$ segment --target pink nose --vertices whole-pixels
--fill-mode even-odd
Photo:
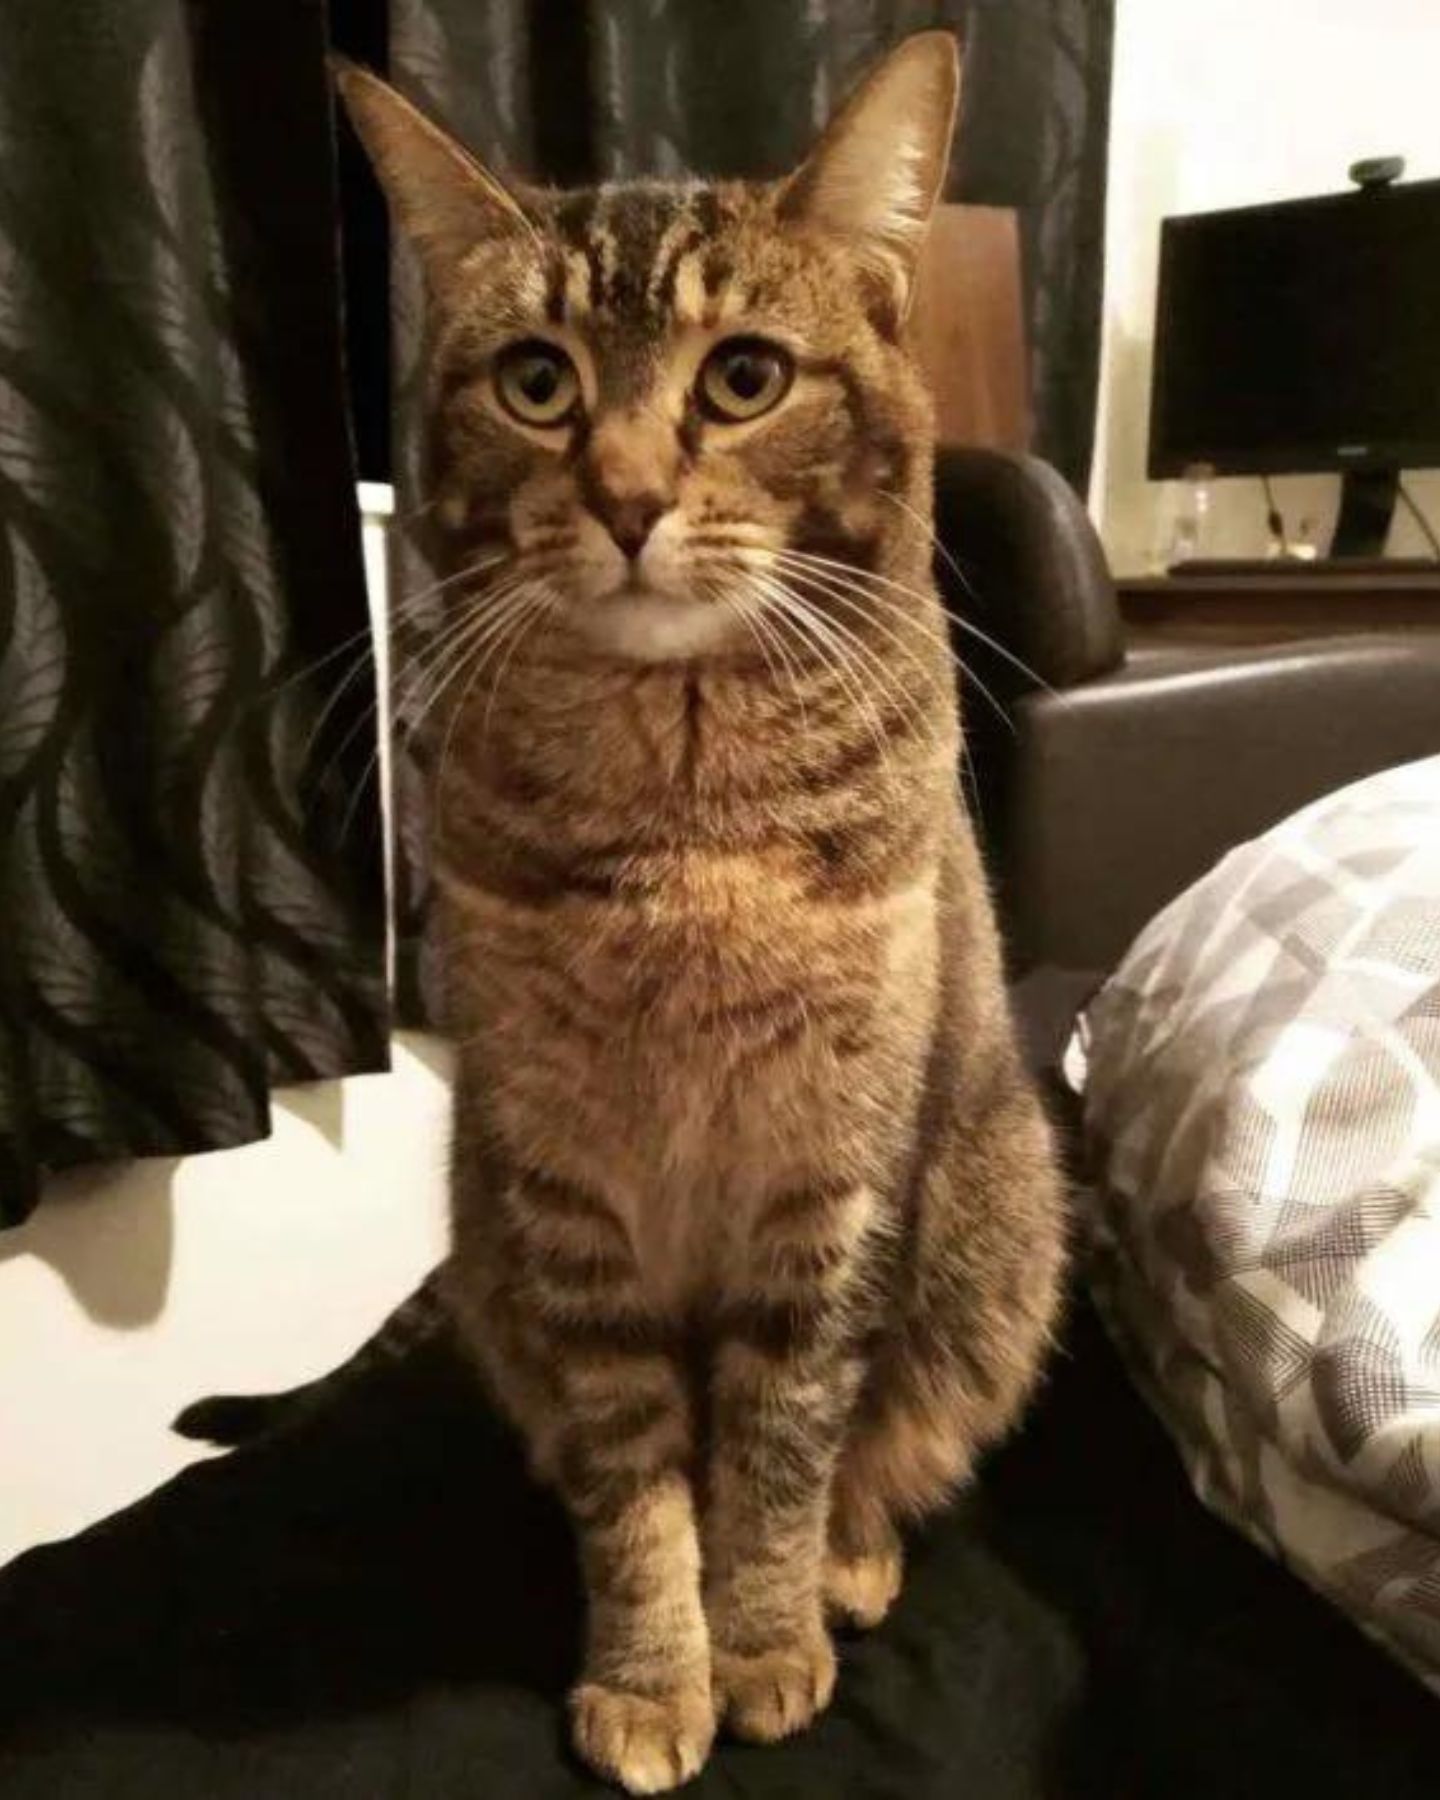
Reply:
[[[622,553],[632,561],[639,556],[654,527],[666,509],[662,500],[652,494],[644,494],[620,500],[611,500],[592,506]]]

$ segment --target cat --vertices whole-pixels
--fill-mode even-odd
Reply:
[[[1014,1046],[987,887],[958,781],[959,697],[930,559],[931,408],[904,334],[917,257],[946,165],[960,80],[954,39],[928,32],[903,42],[844,105],[798,172],[772,183],[628,184],[557,193],[501,180],[379,78],[348,64],[336,70],[344,102],[426,278],[433,331],[428,374],[429,532],[449,603],[450,689],[432,758],[437,924],[456,1059],[451,1256],[440,1277],[445,1306],[493,1394],[573,1518],[588,1599],[583,1668],[569,1704],[573,1743],[585,1763],[633,1793],[656,1793],[696,1774],[720,1724],[753,1741],[800,1730],[829,1702],[837,1667],[828,1623],[877,1624],[900,1591],[902,1525],[941,1505],[1023,1408],[1053,1329],[1063,1267],[1063,1198],[1048,1128]]]

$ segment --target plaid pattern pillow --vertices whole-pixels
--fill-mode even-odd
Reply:
[[[1080,1022],[1069,1061],[1083,1087],[1093,1192],[1093,1281],[1098,1299],[1139,1383],[1176,1438],[1200,1496],[1300,1573],[1440,1689],[1440,757],[1375,776],[1311,806],[1228,857],[1149,925]]]

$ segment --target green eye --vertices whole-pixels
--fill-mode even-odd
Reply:
[[[785,395],[793,381],[794,365],[789,353],[778,345],[757,337],[736,337],[722,341],[708,355],[701,368],[698,383],[698,397],[709,416],[725,422],[743,422],[760,416],[775,406]]]
[[[555,427],[569,422],[576,408],[580,393],[577,371],[563,349],[539,339],[518,341],[501,352],[494,366],[494,388],[501,405],[516,419],[533,427]]]

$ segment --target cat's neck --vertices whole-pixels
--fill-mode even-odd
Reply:
[[[524,802],[544,829],[605,831],[620,824],[641,836],[727,839],[750,830],[761,813],[779,817],[794,798],[830,788],[839,807],[849,785],[861,796],[880,772],[932,765],[952,754],[953,724],[947,671],[933,670],[929,694],[918,680],[909,690],[875,687],[857,704],[859,676],[853,671],[793,662],[788,670],[749,655],[694,664],[635,664],[542,650],[512,669],[493,694],[474,696],[454,728],[439,776],[442,811],[447,788],[501,792]]]

